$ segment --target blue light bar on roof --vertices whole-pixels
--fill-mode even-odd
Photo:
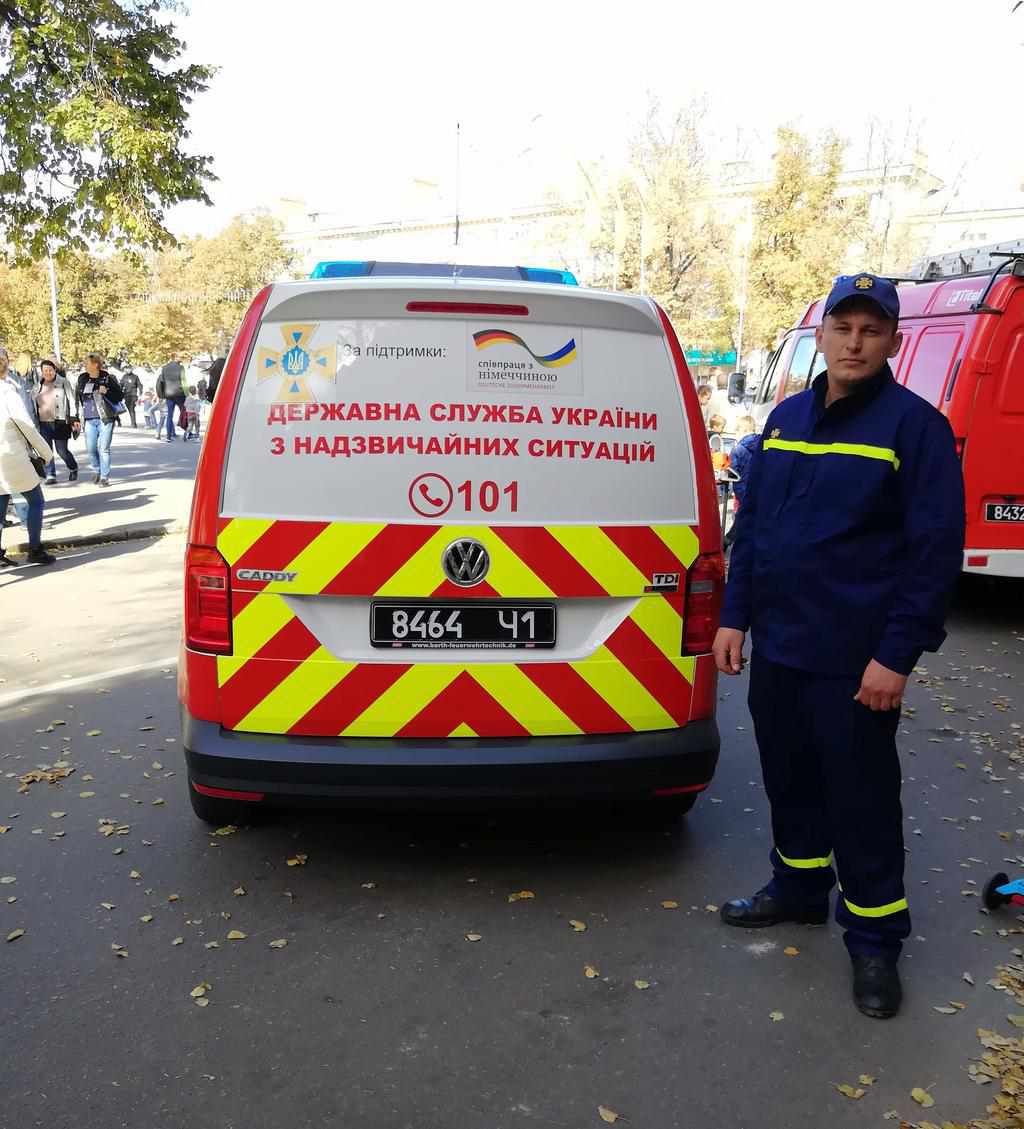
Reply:
[[[488,266],[430,263],[414,263],[337,260],[317,263],[310,275],[311,279],[353,278],[374,276],[383,277],[478,279],[524,281],[573,286],[579,285],[572,272],[554,269],[514,266]]]

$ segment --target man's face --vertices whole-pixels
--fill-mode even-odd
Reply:
[[[898,353],[902,343],[902,336],[895,323],[885,318],[872,303],[839,305],[833,314],[827,316],[816,332],[817,347],[825,358],[829,375],[841,383],[850,384],[870,378],[878,372],[886,361]]]
[[[88,374],[93,377],[98,376],[100,369],[99,362],[92,358],[86,360],[86,366]]]

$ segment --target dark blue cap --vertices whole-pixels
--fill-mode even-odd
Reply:
[[[866,273],[853,275],[844,275],[836,278],[831,291],[826,300],[824,312],[825,316],[831,314],[840,303],[851,298],[866,299],[875,303],[887,318],[898,321],[900,314],[900,303],[896,286],[890,280]]]

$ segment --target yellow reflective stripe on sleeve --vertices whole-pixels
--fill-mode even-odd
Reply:
[[[908,910],[908,903],[905,897],[894,902],[878,907],[859,907],[853,904],[844,896],[844,903],[851,913],[859,916],[871,918],[878,918],[890,915],[901,911]]]
[[[269,519],[257,519],[233,518],[220,532],[217,537],[217,548],[230,566],[234,565],[243,555],[275,522]]]
[[[784,864],[795,869],[806,869],[825,868],[832,865],[833,858],[832,854],[824,857],[802,859],[790,858],[783,855],[776,846],[775,851]]]
[[[821,455],[836,454],[867,458],[891,463],[895,469],[899,470],[900,462],[893,449],[861,444],[841,443],[812,443],[779,439],[768,439],[763,442],[763,448],[767,450],[774,449],[810,455]]]

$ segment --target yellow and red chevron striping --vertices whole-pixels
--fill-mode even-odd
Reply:
[[[222,523],[217,545],[232,567],[291,572],[290,581],[235,581],[233,599],[235,654],[217,659],[223,725],[243,730],[311,735],[394,736],[502,735],[624,732],[674,727],[688,720],[694,673],[693,660],[680,657],[682,596],[642,595],[653,572],[684,572],[697,553],[697,540],[690,527],[453,527],[269,521],[235,518]],[[358,663],[338,660],[303,626],[281,594],[308,595],[430,597],[634,597],[632,610],[596,652],[581,660],[477,663]],[[440,579],[440,559],[444,546],[463,535],[483,540],[493,558],[488,584],[468,592]]]

